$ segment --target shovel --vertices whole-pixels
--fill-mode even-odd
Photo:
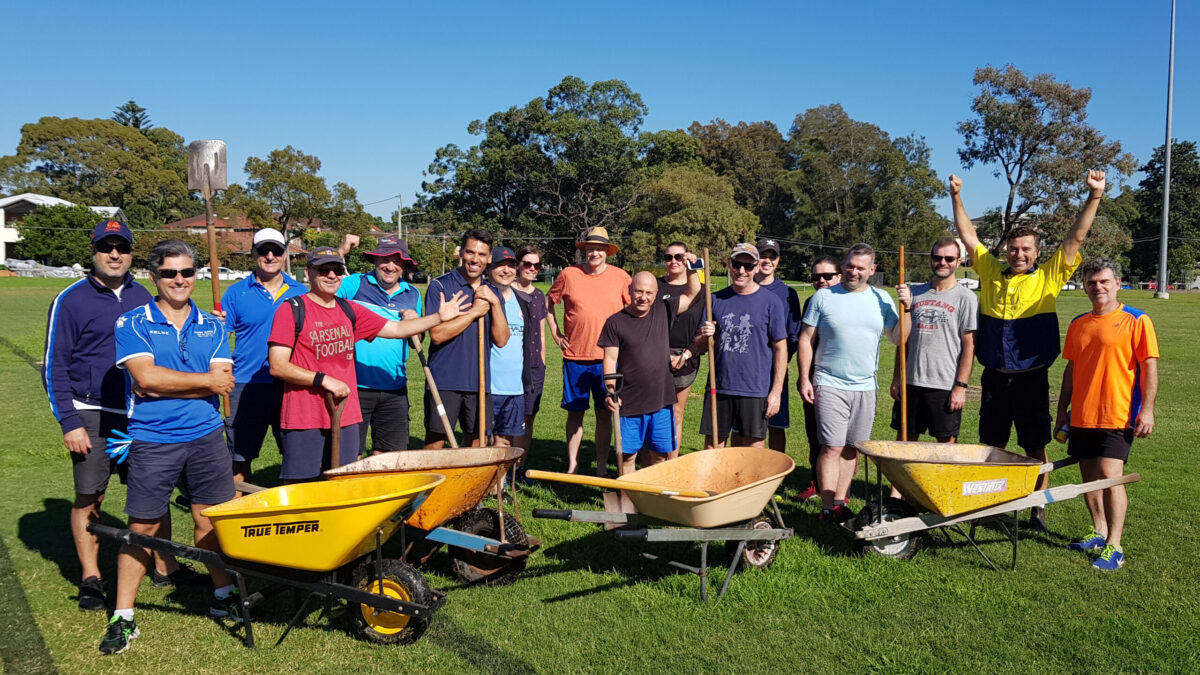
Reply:
[[[342,411],[348,399],[348,397],[335,404],[333,394],[329,392],[325,392],[325,403],[330,416],[330,470],[340,468],[340,443],[341,429],[340,420]]]
[[[708,394],[710,406],[713,444],[714,448],[720,447],[725,438],[719,438],[716,379],[715,368],[715,345],[713,336],[708,336],[707,341],[708,365]],[[709,321],[714,321],[711,285],[711,268],[709,264],[709,252],[706,247],[703,251],[703,260],[705,272],[704,288],[707,316]]]
[[[412,348],[416,353],[422,366],[426,381],[444,429],[450,447],[455,449],[459,447],[453,428],[450,424],[438,389],[422,349],[420,339],[416,336],[412,336],[410,340]]]
[[[614,382],[614,388],[612,394],[616,408],[612,415],[612,424],[617,467],[616,468],[618,479],[623,475],[623,447],[621,433],[620,402],[620,394],[623,383],[623,374],[605,374],[603,380]],[[624,493],[620,491],[607,491],[602,495],[605,510],[609,512],[622,513],[637,513],[636,508]],[[612,529],[618,526],[610,522],[605,529]]]
[[[216,191],[228,189],[227,173],[226,148],[224,141],[218,140],[197,140],[188,145],[188,175],[187,184],[189,191],[200,191],[205,203],[207,237],[210,256],[209,261],[214,311],[221,312],[221,299],[219,273],[220,263],[217,252],[217,246],[212,199]],[[231,414],[229,396],[223,393],[222,398],[224,414],[227,418]]]

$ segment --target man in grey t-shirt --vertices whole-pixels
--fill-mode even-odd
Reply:
[[[907,394],[908,438],[899,440],[917,441],[922,433],[927,433],[943,443],[954,443],[959,435],[961,416],[974,360],[974,334],[977,324],[978,300],[974,292],[958,284],[955,274],[961,259],[961,251],[955,238],[944,238],[935,243],[930,257],[933,279],[930,283],[912,286],[911,329],[907,337]],[[893,407],[892,428],[900,431],[900,360],[898,352],[890,392],[896,402]]]

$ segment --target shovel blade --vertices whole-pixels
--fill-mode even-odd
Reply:
[[[197,140],[190,143],[188,147],[188,189],[192,191],[198,191],[210,193],[220,190],[224,190],[228,188],[226,150],[226,146],[223,140]],[[208,184],[205,183],[206,165],[208,169]]]

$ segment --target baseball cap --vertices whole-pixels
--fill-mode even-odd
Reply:
[[[260,244],[269,243],[274,243],[286,250],[287,247],[285,239],[279,230],[272,228],[262,228],[255,233],[252,244],[252,249],[257,249]]]
[[[515,265],[517,262],[514,251],[510,248],[501,246],[493,248],[492,255],[492,260],[487,269],[492,269],[500,265],[510,261]]]
[[[780,248],[776,240],[768,238],[760,238],[757,243],[757,251],[760,256],[769,252],[773,252],[777,256],[781,253]]]
[[[324,264],[335,263],[340,264],[344,266],[345,262],[342,256],[336,248],[325,246],[321,246],[313,249],[308,252],[306,265],[309,267],[316,267]]]
[[[730,258],[735,258],[739,256],[744,256],[752,258],[757,263],[760,257],[758,249],[754,245],[747,243],[739,243],[734,246],[730,255]]]
[[[132,234],[129,228],[125,223],[114,220],[106,220],[98,223],[93,229],[92,244],[108,236],[116,236],[124,239],[131,244],[133,240]]]
[[[386,236],[378,239],[376,248],[371,251],[364,251],[362,255],[384,257],[396,254],[400,255],[402,260],[414,266],[418,265],[412,258],[406,243],[398,237],[394,236]]]

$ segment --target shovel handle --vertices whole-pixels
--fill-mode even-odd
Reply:
[[[709,492],[701,490],[643,483],[626,480],[604,478],[574,474],[543,471],[537,470],[526,470],[526,477],[537,480],[543,480],[637,492],[651,493],[672,496],[695,497],[701,498],[710,496]]]
[[[348,399],[348,396],[335,404],[333,394],[329,392],[325,392],[324,396],[327,409],[330,416],[330,446],[331,450],[330,465],[331,470],[339,468],[340,464],[340,443],[341,427],[340,420],[342,411]]]
[[[907,396],[906,333],[904,321],[905,309],[903,303],[899,303],[900,307],[899,328],[899,343],[898,347],[900,366],[900,423],[902,440],[908,441],[907,408]],[[905,284],[905,246],[899,245],[899,284]]]
[[[420,339],[416,336],[411,336],[410,340],[412,348],[416,353],[421,364],[430,393],[444,430],[447,441],[451,448],[459,448],[458,443],[447,415],[438,389],[422,349]]]
[[[725,439],[719,437],[716,389],[715,358],[715,344],[713,336],[708,336],[707,342],[708,362],[708,392],[711,416],[713,447],[720,447],[720,442]],[[705,275],[704,286],[707,316],[709,321],[714,321],[711,285],[711,268],[709,262],[709,248],[703,248],[703,255]]]

